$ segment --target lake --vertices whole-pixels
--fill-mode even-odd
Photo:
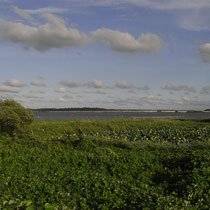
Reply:
[[[210,112],[199,112],[195,113],[191,112],[192,113],[182,112],[148,112],[128,111],[96,111],[98,112],[90,111],[35,111],[34,114],[36,120],[47,120],[68,119],[118,119],[134,119],[141,118],[166,119],[199,119],[210,118]]]

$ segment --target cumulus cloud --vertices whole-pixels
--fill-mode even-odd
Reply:
[[[176,91],[183,91],[192,92],[196,92],[196,89],[194,87],[185,85],[178,85],[178,86],[170,84],[168,84],[163,87],[161,88],[165,90]]]
[[[34,86],[44,87],[47,85],[45,83],[39,80],[33,80],[33,82],[32,80],[30,84]]]
[[[31,89],[30,94],[36,94],[34,95],[39,94],[45,94],[45,91],[41,90],[32,90]]]
[[[9,41],[16,43],[22,44],[26,49],[33,48],[39,51],[44,51],[48,50],[52,48],[58,48],[67,47],[82,46],[88,42],[88,38],[86,34],[79,31],[79,30],[72,28],[68,28],[65,24],[64,20],[52,14],[43,14],[42,17],[48,22],[35,27],[30,26],[21,23],[8,21],[0,19],[0,35],[4,40]]]
[[[200,93],[203,94],[210,94],[210,86],[205,86],[201,89]]]
[[[4,92],[15,93],[19,93],[21,89],[17,87],[8,86],[4,85],[0,85],[0,92]]]
[[[201,100],[193,98],[185,97],[183,97],[179,99],[167,99],[162,97],[151,95],[147,95],[149,96],[139,97],[132,97],[124,98],[114,97],[113,101],[111,103],[115,105],[128,107],[136,107],[141,109],[142,107],[146,107],[151,109],[164,109],[167,107],[169,107],[171,109],[197,109],[198,107],[202,109],[205,107],[209,107],[210,103],[210,101],[208,100]]]
[[[13,11],[17,14],[31,23],[35,25],[35,19],[28,13],[35,14],[40,13],[42,18],[47,22],[44,24],[36,24],[36,26],[32,26],[18,22],[7,21],[3,19],[0,19],[0,36],[4,40],[23,45],[25,49],[33,48],[39,51],[43,52],[48,50],[52,48],[75,47],[82,46],[86,45],[92,39],[96,41],[102,42],[107,44],[111,50],[122,52],[132,53],[151,53],[158,52],[163,45],[162,39],[157,35],[149,33],[143,34],[136,40],[131,34],[125,32],[115,31],[110,29],[104,28],[99,29],[90,33],[90,37],[86,34],[72,27],[68,27],[65,21],[54,14],[41,12],[44,8],[38,10],[23,10],[17,7],[13,7]],[[55,8],[44,9],[47,10],[55,12]]]
[[[40,80],[44,80],[45,78],[44,77],[39,75],[39,76],[36,78]]]
[[[150,87],[148,85],[144,85],[146,86],[136,88],[139,90],[143,90],[144,91],[150,90]]]
[[[113,100],[113,104],[127,106],[149,106],[147,105],[151,106],[155,106],[156,107],[160,105],[163,105],[165,101],[161,98],[156,96],[150,95],[142,97],[133,97],[125,98],[121,99],[123,98],[118,98]]]
[[[30,99],[37,100],[41,100],[45,98],[42,96],[41,96],[34,94],[30,94],[32,93],[28,94],[21,95],[17,98],[22,99],[26,99],[26,100]]]
[[[96,90],[95,93],[98,94],[106,95],[107,93],[105,91],[101,90]]]
[[[67,102],[67,100],[65,98],[61,97],[59,99],[58,97],[58,102]]]
[[[99,80],[93,80],[86,82],[82,82],[84,83],[77,81],[70,81],[64,80],[66,81],[60,81],[60,85],[61,85],[65,87],[72,88],[84,87],[98,89],[112,89],[116,88],[125,89],[133,89],[145,91],[149,90],[151,88],[147,85],[143,86],[144,87],[137,87],[132,84],[132,83],[125,81],[119,81],[115,83],[116,84],[110,86],[105,84],[104,83],[103,81]],[[55,91],[57,92],[63,92],[67,90],[64,88],[60,88]],[[93,92],[96,93],[102,94],[104,93],[97,91],[99,92]],[[92,91],[91,93],[93,93]]]
[[[129,89],[128,93],[132,94],[136,94],[136,91],[132,89]]]
[[[131,83],[124,81],[119,81],[115,83],[115,87],[117,87],[123,89],[129,89],[134,87]]]
[[[97,94],[106,95],[106,92],[104,90],[100,90],[92,91],[86,90],[83,92],[93,94]]]
[[[210,62],[210,43],[206,43],[202,45],[201,45],[199,49],[199,53],[201,57],[204,62]]]
[[[93,81],[89,81],[86,85],[87,87],[96,88],[104,88],[104,83],[102,81],[98,80],[91,80]]]
[[[150,90],[150,87],[147,85],[146,85],[142,87],[137,87],[129,82],[125,81],[120,81],[116,82],[114,86],[115,88],[128,89],[133,89],[129,91],[131,92],[129,93],[134,93],[134,89],[139,90],[144,90],[142,91]]]
[[[128,89],[129,89],[130,94],[131,93],[135,93],[135,90],[140,90],[145,91],[150,90],[150,87],[147,85],[146,85],[142,87],[137,87],[131,83],[126,81],[118,81],[118,83],[117,81],[113,87],[115,88]]]
[[[209,101],[205,100],[194,99],[192,98],[185,97],[181,98],[181,99],[177,101],[173,100],[172,102],[175,104],[179,105],[183,107],[184,106],[189,107],[193,106],[194,107],[200,107],[198,106],[205,107],[209,107],[210,105],[210,101],[208,100]]]
[[[62,81],[59,83],[63,86],[71,88],[74,88],[83,86],[83,84],[79,82],[75,81]]]
[[[115,51],[131,53],[136,53],[134,52],[143,53],[151,53],[158,52],[163,45],[163,42],[160,37],[154,34],[149,33],[147,34],[143,34],[137,39],[134,38],[131,34],[123,32],[112,30],[106,28],[102,28],[95,31],[92,31],[91,34],[93,39],[99,41],[106,43],[109,47],[111,49]]]
[[[163,104],[163,99],[160,97],[155,96],[153,95],[150,95],[142,97],[138,100],[137,99],[137,103],[138,101],[145,104],[154,105],[154,106],[158,104],[159,105]]]
[[[77,87],[82,87],[97,88],[103,88],[105,87],[103,82],[99,80],[93,80],[86,83],[82,83],[77,81],[61,81],[60,84],[66,87],[74,88]]]
[[[21,87],[25,86],[22,82],[16,79],[10,79],[2,83],[6,86],[15,87]]]
[[[75,97],[71,94],[69,94],[69,92],[62,97],[62,98],[67,99],[73,99]]]
[[[63,87],[56,89],[55,92],[62,93],[68,92],[67,91],[67,89],[65,88],[61,88]]]

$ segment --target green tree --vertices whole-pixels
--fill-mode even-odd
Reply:
[[[24,134],[28,125],[29,125],[33,122],[34,118],[33,114],[31,111],[31,110],[25,108],[14,100],[0,100],[0,130],[1,134],[5,134],[10,136],[13,137],[17,135],[19,136]]]

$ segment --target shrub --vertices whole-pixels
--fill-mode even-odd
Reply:
[[[6,134],[13,137],[17,135],[19,136],[23,134],[26,130],[27,126],[33,122],[34,118],[33,113],[28,109],[26,109],[21,105],[15,101],[13,100],[0,100],[0,131],[2,134]]]

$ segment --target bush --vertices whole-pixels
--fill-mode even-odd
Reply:
[[[0,132],[3,134],[9,135],[9,136],[13,137],[17,135],[19,136],[23,134],[26,130],[27,126],[33,122],[34,118],[33,113],[28,109],[26,109],[21,105],[15,101],[13,100],[0,100]]]

